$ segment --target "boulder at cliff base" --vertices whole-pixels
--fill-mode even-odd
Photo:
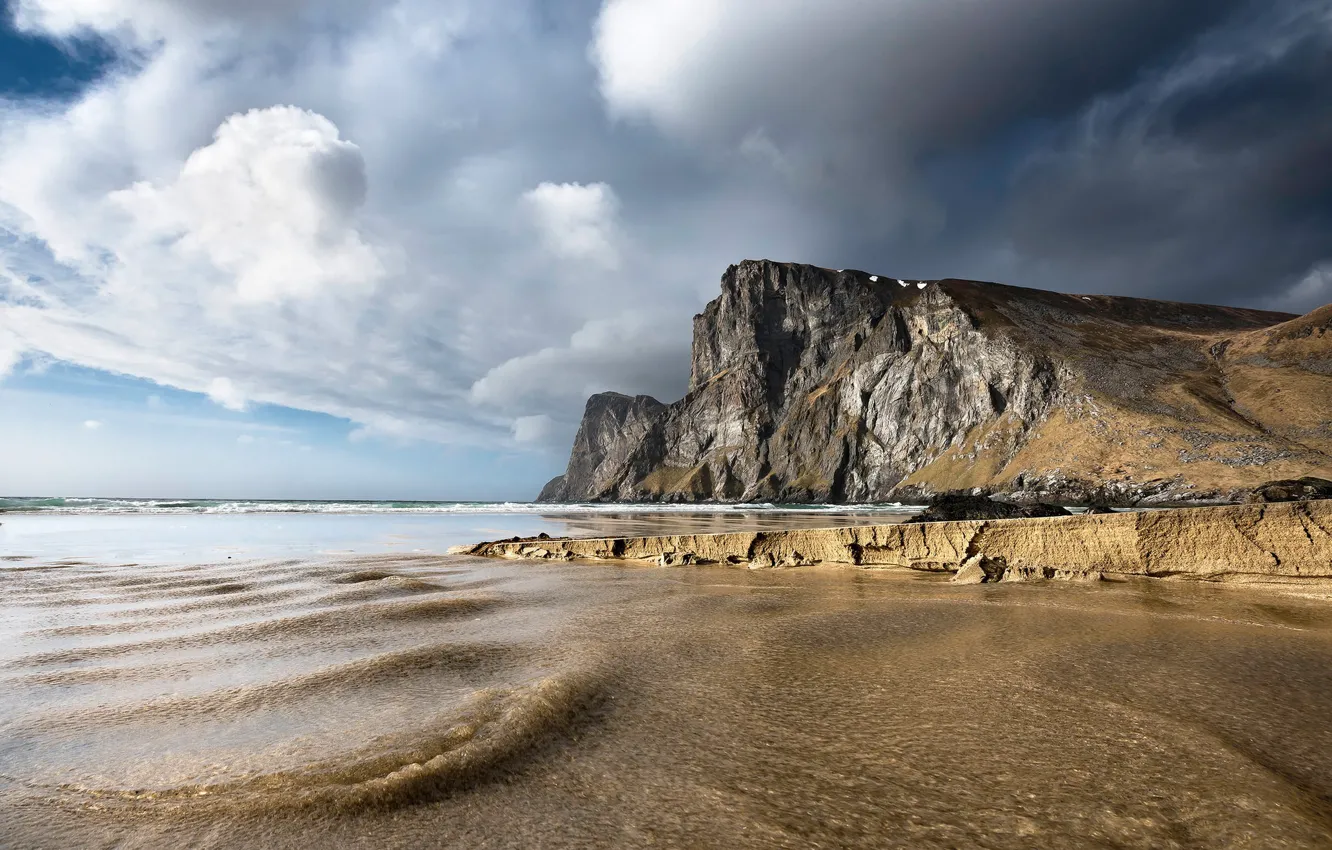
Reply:
[[[960,495],[948,495],[937,498],[919,515],[907,521],[913,523],[1049,517],[1072,515],[1067,509],[1055,505],[1040,503],[1028,505],[1019,505],[998,501],[982,496]]]
[[[1255,488],[1248,498],[1250,503],[1271,503],[1326,499],[1332,499],[1332,481],[1314,477],[1302,477],[1304,478],[1268,482]]]

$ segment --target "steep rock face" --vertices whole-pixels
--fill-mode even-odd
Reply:
[[[1077,296],[960,280],[910,281],[768,261],[747,261],[726,270],[720,295],[695,320],[690,391],[670,406],[645,397],[602,394],[591,398],[565,475],[546,485],[541,500],[860,502],[918,498],[950,490],[975,489],[1030,500],[1113,503],[1234,498],[1258,480],[1332,473],[1332,309],[1301,318],[1278,313],[1098,296]]]
[[[539,501],[565,501],[579,499],[581,495],[574,487],[580,482],[603,480],[609,477],[644,476],[651,472],[667,407],[653,398],[646,396],[632,397],[616,393],[602,393],[589,398],[566,473],[547,483],[539,497]]]

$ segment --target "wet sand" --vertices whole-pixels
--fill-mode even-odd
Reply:
[[[0,563],[0,847],[309,847],[1332,847],[1332,609],[1324,602],[1196,583],[1145,580],[1089,586],[1058,583],[959,587],[930,576],[824,567],[777,571],[510,563],[446,556],[381,556],[138,567],[28,559]]]

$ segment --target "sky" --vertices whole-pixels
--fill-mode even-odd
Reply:
[[[1332,301],[1332,0],[414,0],[7,0],[0,40],[0,494],[272,498],[528,499],[563,466],[587,395],[608,389],[676,400],[687,385],[691,319],[716,293],[725,267],[748,257],[791,261],[919,279],[961,277],[1053,289],[1304,311]]]

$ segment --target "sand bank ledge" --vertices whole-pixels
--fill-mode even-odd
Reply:
[[[494,558],[542,560],[625,560],[663,565],[726,564],[755,568],[836,564],[960,574],[959,581],[1013,581],[1047,578],[1090,580],[1111,576],[1188,577],[1212,581],[1298,582],[1332,578],[1332,500],[1276,504],[1228,506],[1067,517],[882,525],[823,529],[634,537],[532,539],[489,542],[455,550],[461,553]]]

